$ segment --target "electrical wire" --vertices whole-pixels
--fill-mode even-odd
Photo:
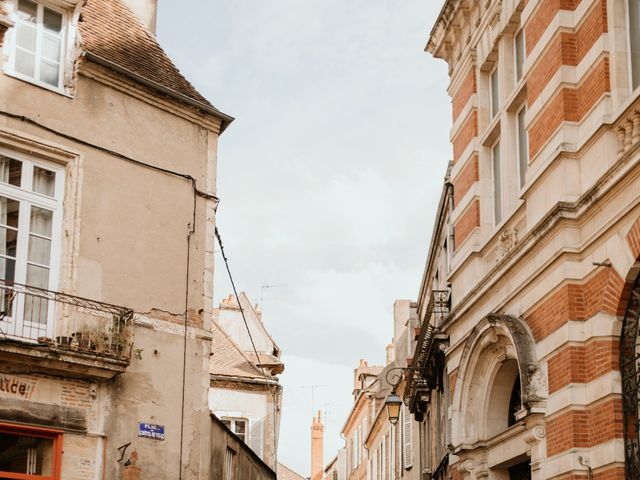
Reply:
[[[271,387],[271,385],[259,357],[258,352],[243,309],[230,269],[228,259],[225,253],[223,243],[219,232],[217,226],[215,228],[215,235],[220,247],[220,250],[236,300],[238,304],[244,324],[246,329],[261,372],[265,380],[268,389],[272,397],[274,406],[274,455],[276,459],[273,469],[277,470],[277,448],[278,436],[276,430],[277,415],[280,410],[276,396]]]

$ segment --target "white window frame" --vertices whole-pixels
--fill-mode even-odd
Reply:
[[[0,154],[22,162],[22,186],[19,187],[0,182],[0,196],[19,202],[19,216],[17,244],[14,278],[15,283],[26,284],[26,276],[30,228],[30,208],[33,206],[52,211],[52,230],[48,290],[57,291],[59,282],[63,213],[65,170],[64,166],[55,163],[43,161],[22,153],[0,147]],[[31,191],[33,179],[33,167],[39,167],[56,173],[53,197]],[[4,320],[16,325],[12,329],[17,332],[22,331],[24,310],[24,295],[18,297],[18,301],[14,309],[12,318]],[[55,303],[49,301],[47,314],[46,337],[54,338],[55,320]]]
[[[227,421],[231,422],[228,428],[246,444],[247,444],[249,432],[249,419],[242,417],[221,417],[221,421],[224,423]],[[244,438],[240,437],[235,428],[237,422],[243,422],[245,425],[245,429]]]
[[[496,61],[496,65],[489,75],[489,89],[490,111],[490,119],[493,120],[499,113],[501,107],[500,103],[500,84],[499,71],[498,66]],[[497,93],[493,87],[493,82],[494,74],[496,79],[497,85]],[[494,109],[494,100],[496,101],[495,110]]]
[[[502,156],[500,150],[500,139],[492,144],[490,151],[493,193],[493,201],[494,225],[498,225],[502,222],[503,216],[502,187]],[[498,160],[497,164],[498,168],[496,173],[496,161],[495,156],[496,148],[497,146]]]
[[[67,55],[67,47],[69,27],[69,15],[67,11],[49,2],[38,0],[31,0],[38,4],[38,16],[34,72],[33,78],[15,70],[16,52],[17,47],[16,43],[17,27],[18,21],[16,17],[18,9],[18,0],[12,0],[9,4],[12,9],[11,15],[15,22],[14,26],[10,30],[10,34],[5,42],[5,54],[9,59],[5,64],[5,73],[19,79],[58,93],[65,93],[64,81]],[[60,51],[60,63],[58,75],[58,85],[54,86],[39,80],[39,74],[41,53],[42,23],[43,12],[45,7],[62,15],[60,36],[61,40]]]
[[[525,29],[521,27],[515,34],[513,38],[514,64],[514,71],[516,80],[515,84],[518,85],[524,76],[524,65],[526,57],[526,46]],[[521,62],[519,62],[518,35],[522,35],[522,55]],[[520,75],[518,75],[518,71],[520,68]]]
[[[634,0],[626,0],[625,3],[626,21],[627,33],[626,37],[628,53],[628,59],[627,63],[629,72],[628,77],[630,91],[633,92],[640,89],[640,46],[638,46],[638,74],[639,78],[635,79],[638,85],[634,88],[633,62],[632,55],[631,26],[631,18],[630,1]],[[640,24],[638,26],[638,31],[640,32]],[[640,21],[640,11],[638,16]],[[637,7],[640,9],[640,5]]]
[[[526,182],[526,174],[528,170],[529,158],[529,149],[528,134],[525,123],[525,118],[523,116],[521,125],[520,115],[523,111],[526,116],[527,107],[525,103],[516,113],[516,140],[517,162],[517,169],[520,189],[522,189]],[[521,148],[521,126],[524,133],[524,149]],[[524,151],[525,158],[523,159],[521,155]]]

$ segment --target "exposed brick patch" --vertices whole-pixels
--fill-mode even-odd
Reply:
[[[547,455],[552,456],[573,448],[589,448],[610,440],[623,437],[622,420],[622,404],[621,399],[616,397],[589,406],[585,409],[572,409],[552,419],[547,421]]]
[[[460,201],[473,185],[475,183],[479,180],[479,174],[478,157],[475,153],[465,165],[463,168],[453,181],[454,201],[454,206],[458,205]]]
[[[458,249],[469,236],[475,228],[479,227],[480,223],[480,211],[479,200],[475,199],[460,217],[454,226],[455,238],[455,249]]]
[[[581,0],[542,0],[534,12],[525,26],[526,50],[527,56],[531,52],[538,42],[551,21],[560,10],[575,10]]]
[[[452,96],[452,112],[454,122],[472,95],[477,92],[477,86],[475,66],[472,66],[458,89]]]
[[[534,157],[542,147],[561,125],[563,121],[579,122],[586,114],[605,93],[610,91],[609,70],[609,61],[606,57],[592,67],[591,71],[585,76],[577,88],[564,88],[558,91],[546,105],[541,113],[529,129],[529,142],[530,158]]]
[[[640,257],[640,216],[635,222],[626,237],[628,243],[633,255],[636,259]]]
[[[61,392],[60,401],[61,405],[74,407],[89,408],[91,405],[91,399],[89,395],[89,387],[88,383],[78,380],[65,380],[61,385]]]
[[[619,299],[622,294],[624,286],[624,281],[613,268],[603,268],[582,284],[572,283],[566,284],[560,287],[528,313],[525,318],[532,331],[536,341],[542,340],[570,320],[581,321],[587,320],[598,312],[602,312],[617,315]]]
[[[459,129],[453,140],[453,162],[456,163],[466,148],[472,140],[478,134],[477,113],[476,109],[473,109]]]
[[[619,370],[619,341],[608,339],[593,339],[582,345],[572,345],[564,347],[548,359],[548,377],[549,393],[551,394],[572,383],[587,383],[610,372]]]

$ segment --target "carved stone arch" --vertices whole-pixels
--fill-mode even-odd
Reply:
[[[486,396],[491,388],[490,382],[494,381],[497,370],[503,362],[516,361],[520,380],[522,405],[530,412],[539,410],[546,397],[547,388],[543,372],[540,367],[535,349],[535,341],[527,324],[512,315],[491,314],[481,320],[470,333],[463,350],[458,369],[452,402],[453,412],[453,443],[462,444],[479,440],[482,435],[482,418],[476,418],[479,414],[479,402],[486,402]]]

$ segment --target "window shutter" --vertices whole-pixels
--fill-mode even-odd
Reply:
[[[403,406],[402,414],[403,422],[402,426],[403,428],[402,436],[403,438],[403,467],[406,469],[411,468],[413,464],[412,434],[412,428],[411,415],[408,410],[406,406]]]
[[[252,422],[250,426],[248,437],[248,445],[261,459],[263,458],[264,440],[264,419],[256,422]]]

